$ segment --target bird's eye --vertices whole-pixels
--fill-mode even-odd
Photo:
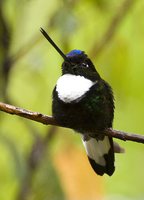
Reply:
[[[82,63],[82,67],[83,66],[87,68],[90,66],[86,63]]]

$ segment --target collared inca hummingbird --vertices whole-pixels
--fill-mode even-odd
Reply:
[[[101,78],[94,65],[85,53],[84,51],[78,50],[71,50],[68,54],[64,54],[60,49],[53,41],[45,31],[41,27],[41,32],[57,51],[63,57],[64,61],[62,64],[62,76],[58,79],[53,91],[52,112],[53,116],[58,123],[63,126],[68,127],[72,129],[81,134],[83,143],[90,163],[92,167],[97,174],[102,176],[105,173],[111,176],[115,170],[114,163],[114,148],[113,139],[109,137],[102,134],[102,131],[107,128],[111,128],[114,116],[114,99],[112,90],[109,84]]]

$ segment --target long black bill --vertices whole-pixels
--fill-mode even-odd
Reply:
[[[56,50],[63,58],[65,60],[67,60],[67,57],[66,56],[54,42],[46,32],[43,28],[40,28],[41,33],[44,35],[44,36],[49,42]]]

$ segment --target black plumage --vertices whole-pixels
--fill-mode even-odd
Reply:
[[[104,136],[98,132],[111,127],[112,125],[114,114],[114,103],[112,90],[109,84],[100,77],[93,64],[84,52],[81,52],[81,54],[76,54],[69,56],[67,56],[69,60],[63,62],[62,67],[62,75],[71,74],[77,76],[82,76],[96,83],[84,94],[84,95],[77,99],[69,103],[65,103],[59,98],[58,93],[55,86],[53,93],[53,99],[52,110],[54,118],[58,121],[58,123],[64,126],[71,128],[80,133],[84,135],[87,135],[98,140],[103,140]],[[106,173],[111,176],[114,171],[114,156],[113,143],[112,138],[108,138],[111,147],[107,153],[103,155],[106,162],[106,166],[102,166],[94,161],[93,159],[88,156],[90,162],[94,170],[100,175]]]
[[[69,53],[66,56],[53,41],[45,31],[41,27],[41,32],[45,37],[63,58],[64,60],[62,67],[62,76],[58,80],[56,85],[53,91],[52,112],[53,116],[58,123],[63,126],[71,128],[82,135],[82,140],[85,147],[88,158],[91,165],[94,170],[98,175],[102,175],[105,173],[111,176],[115,170],[114,163],[114,147],[112,138],[103,135],[102,131],[107,128],[111,128],[112,126],[114,115],[114,100],[112,90],[109,84],[100,77],[93,64],[86,54],[80,50],[74,50]],[[118,144],[115,145],[120,148]]]

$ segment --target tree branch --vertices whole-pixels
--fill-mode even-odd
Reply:
[[[45,115],[38,112],[33,112],[22,108],[16,107],[12,105],[7,104],[0,102],[0,110],[7,113],[20,116],[21,117],[29,119],[37,122],[42,123],[46,125],[51,125],[60,126],[52,116]],[[144,136],[136,134],[132,134],[121,131],[115,130],[111,128],[109,128],[105,130],[101,132],[101,133],[110,137],[116,138],[124,141],[128,141],[127,140],[140,143],[144,143]],[[68,128],[70,127],[66,127],[64,128]]]
[[[32,112],[32,111],[21,108],[8,104],[7,104],[0,102],[0,110],[7,113],[20,116],[21,117],[29,119],[35,121],[48,125],[52,125],[59,126],[53,118],[53,117],[39,113],[40,112]]]

